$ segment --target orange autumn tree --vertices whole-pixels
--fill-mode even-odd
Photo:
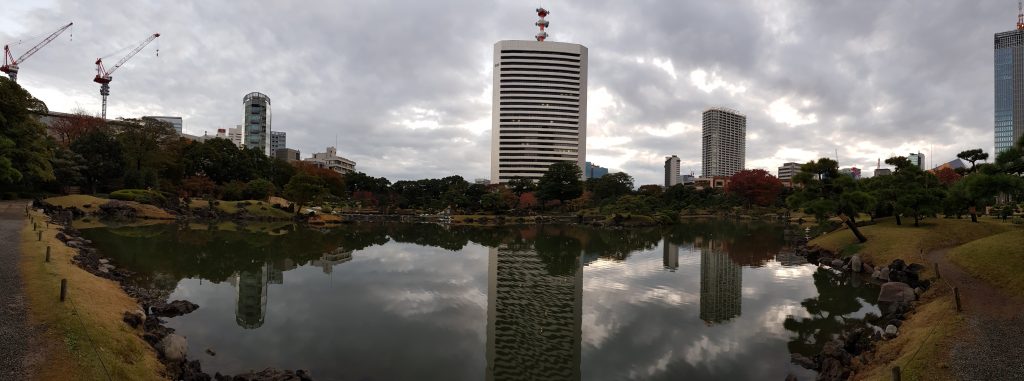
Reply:
[[[763,169],[754,169],[752,170],[743,170],[735,174],[730,178],[730,182],[726,187],[726,192],[733,194],[743,199],[748,207],[752,204],[763,206],[770,206],[776,201],[783,188],[782,182]]]

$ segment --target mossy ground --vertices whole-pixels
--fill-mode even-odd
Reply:
[[[99,206],[112,201],[111,199],[101,198],[89,195],[67,195],[48,198],[43,201],[54,205],[64,207],[74,207],[88,213],[94,212],[99,210]],[[175,216],[160,208],[152,205],[143,204],[132,201],[122,201],[135,209],[139,218],[148,219],[159,219],[174,220]]]
[[[234,214],[243,209],[250,215],[263,218],[284,219],[290,219],[293,215],[286,211],[274,208],[270,202],[257,200],[248,200],[246,201],[215,201],[217,209],[228,214]],[[189,205],[191,209],[208,208],[209,202],[205,200],[193,199]],[[238,205],[241,203],[247,203],[247,205]]]
[[[950,259],[973,276],[1001,289],[1012,295],[1020,296],[1024,295],[1024,250],[1024,229],[1017,229],[976,240],[953,249],[948,254]]]
[[[123,312],[139,308],[135,301],[123,292],[115,282],[92,275],[70,262],[76,252],[55,238],[58,226],[41,223],[45,220],[42,213],[33,212],[32,216],[42,232],[42,241],[37,240],[37,233],[30,222],[22,231],[20,246],[22,256],[20,268],[22,273],[29,306],[29,318],[32,324],[47,327],[43,340],[49,349],[43,352],[48,356],[34,372],[38,380],[107,380],[132,380],[147,380],[162,379],[164,368],[153,349],[141,339],[141,332],[126,325],[121,319]],[[67,301],[59,302],[59,287],[61,278],[68,280]],[[51,247],[51,259],[49,263],[43,262],[47,245]]]

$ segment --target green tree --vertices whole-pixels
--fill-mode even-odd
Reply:
[[[537,187],[536,183],[532,180],[524,177],[516,176],[508,181],[507,186],[512,192],[514,194],[518,197],[525,193],[537,191]]]
[[[563,203],[567,200],[573,199],[579,197],[583,193],[582,172],[576,163],[568,161],[561,161],[550,165],[545,173],[538,182],[538,196],[543,200],[557,200]]]
[[[10,187],[16,184],[26,190],[30,190],[42,183],[54,180],[52,161],[55,144],[46,136],[45,127],[34,118],[32,114],[47,114],[46,106],[14,82],[6,78],[0,78],[0,186]]]
[[[245,187],[244,192],[244,198],[251,200],[265,200],[276,193],[276,189],[273,183],[265,179],[256,179],[248,182]]]
[[[589,189],[600,200],[605,200],[614,199],[628,194],[632,192],[634,187],[634,178],[625,172],[616,172],[594,179],[588,180]]]
[[[967,161],[971,166],[967,170],[968,174],[969,173],[973,172],[977,161],[983,161],[988,160],[989,154],[984,152],[982,149],[978,148],[979,149],[966,150],[961,152],[957,154],[957,157],[962,160]]]
[[[874,199],[868,194],[859,189],[856,182],[850,176],[839,176],[837,161],[826,158],[822,158],[816,161],[809,162],[801,166],[801,172],[794,176],[793,182],[800,185],[800,189],[786,199],[789,206],[795,208],[802,208],[807,212],[815,214],[819,219],[829,215],[836,215],[843,221],[860,242],[866,242],[867,238],[862,234],[856,224],[856,217],[859,212],[869,210],[873,207]]]
[[[322,196],[326,193],[323,182],[320,178],[303,173],[299,173],[292,177],[285,187],[283,195],[296,205],[296,213],[300,212],[304,206]]]
[[[70,149],[84,159],[85,165],[81,172],[85,180],[85,184],[91,193],[96,193],[99,188],[110,189],[114,188],[113,181],[122,175],[125,161],[121,145],[115,139],[108,128],[96,128],[81,136],[71,144]]]

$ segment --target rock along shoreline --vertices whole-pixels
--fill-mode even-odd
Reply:
[[[283,370],[272,368],[235,375],[209,374],[202,371],[200,360],[189,360],[187,356],[188,343],[186,337],[176,334],[173,328],[167,327],[163,319],[184,315],[195,311],[199,306],[187,301],[178,300],[169,301],[170,294],[166,292],[132,285],[129,280],[133,274],[131,271],[117,267],[109,258],[104,257],[92,246],[92,242],[82,237],[79,231],[71,226],[71,222],[80,211],[75,208],[64,208],[35,201],[33,207],[45,211],[51,223],[61,226],[56,238],[77,252],[71,261],[77,266],[96,276],[117,282],[123,291],[138,303],[139,308],[133,311],[124,311],[123,322],[135,329],[141,329],[143,340],[152,346],[161,362],[165,364],[168,378],[173,380],[198,381],[313,381],[310,371],[302,370]]]

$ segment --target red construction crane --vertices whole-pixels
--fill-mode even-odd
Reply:
[[[0,71],[7,73],[11,80],[16,82],[19,69],[19,64],[21,63],[52,41],[63,32],[71,27],[74,23],[69,23],[51,34],[19,57],[16,60],[11,53],[9,45],[4,45],[4,62],[3,66],[0,66]]]
[[[154,33],[142,42],[114,65],[108,72],[102,62],[102,58],[98,58],[95,62],[97,66],[97,74],[93,81],[101,84],[100,93],[102,97],[102,110],[101,117],[105,119],[107,104],[107,98],[109,94],[109,84],[112,80],[111,74],[123,65],[154,40],[161,35],[158,33]],[[159,48],[156,53],[159,55]]]

